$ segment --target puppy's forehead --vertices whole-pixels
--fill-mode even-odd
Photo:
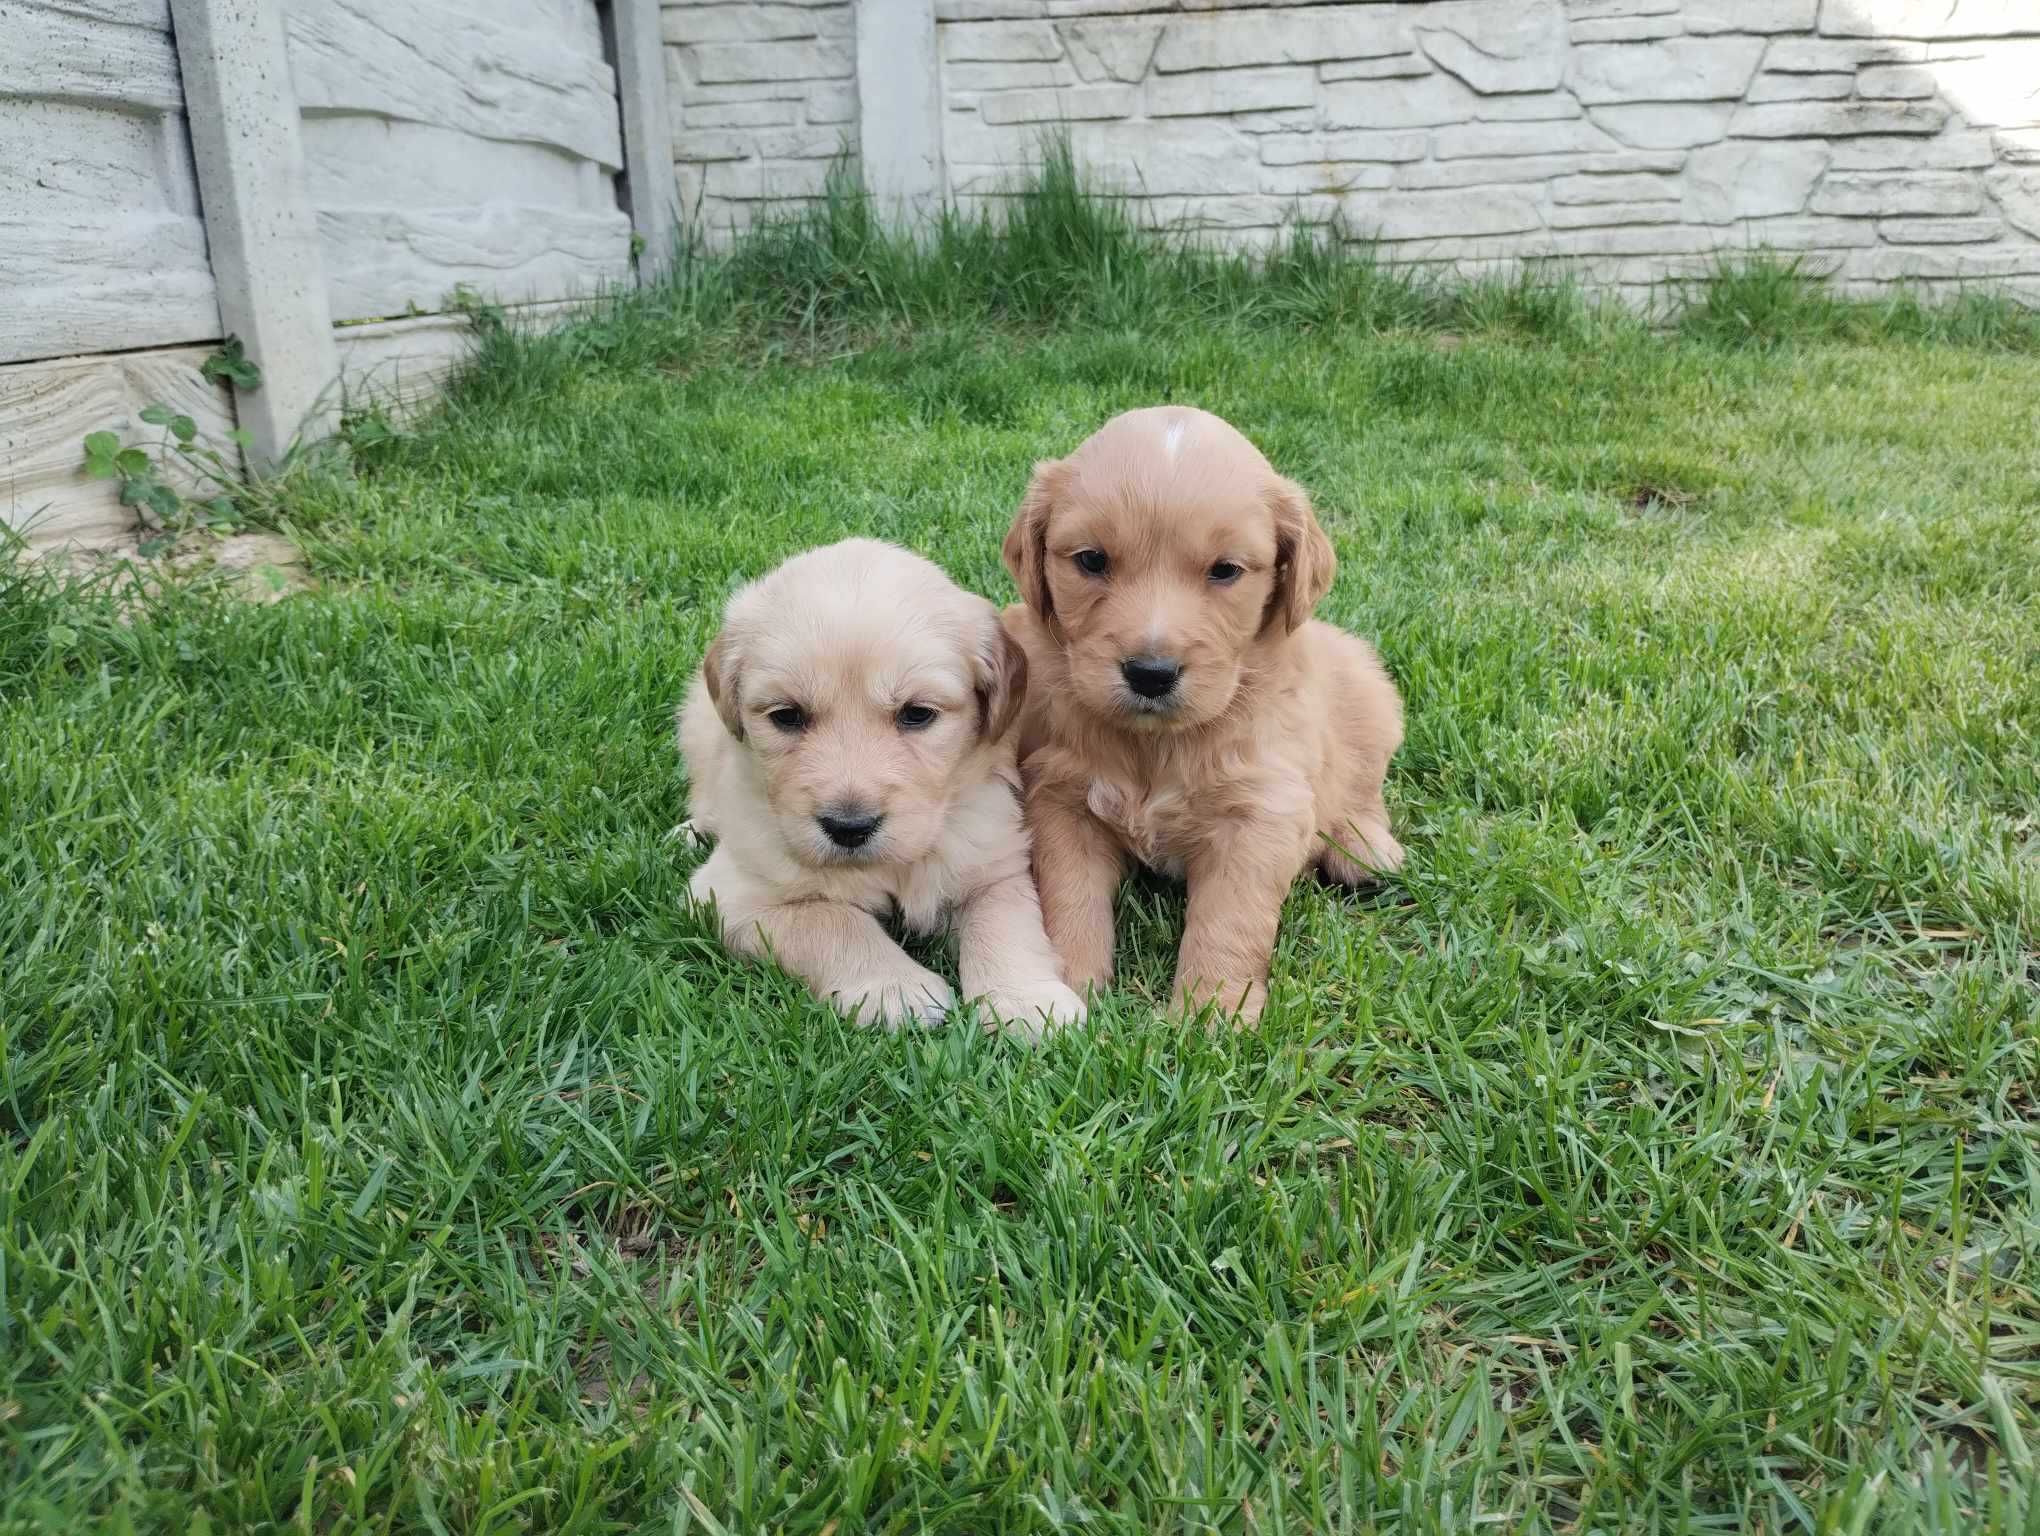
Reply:
[[[968,691],[969,671],[960,636],[948,625],[912,615],[839,616],[844,622],[830,623],[826,615],[791,628],[776,649],[787,672],[810,681],[809,692],[817,704],[857,700],[889,709],[912,698],[931,695],[951,703]]]
[[[1210,414],[1185,408],[1164,407],[1126,413],[1110,422],[1071,455],[1070,509],[1084,528],[1098,535],[1255,546],[1272,540],[1268,496],[1277,476],[1265,458],[1230,425]]]
[[[1111,419],[1079,447],[1070,460],[1082,476],[1126,474],[1215,476],[1251,482],[1273,478],[1274,471],[1264,456],[1231,424],[1211,413],[1187,407],[1163,406],[1130,411]]]
[[[938,573],[932,582],[924,569],[888,560],[813,561],[804,556],[743,594],[732,616],[743,629],[746,666],[761,689],[785,694],[819,710],[833,700],[857,700],[889,708],[923,693],[952,698],[968,692],[972,613],[968,598]]]

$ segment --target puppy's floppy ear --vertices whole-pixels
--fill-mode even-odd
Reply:
[[[726,630],[718,634],[705,655],[702,666],[703,680],[720,717],[732,736],[741,743],[745,738],[741,706],[738,660],[735,647]]]
[[[1064,461],[1047,460],[1038,462],[1002,548],[1002,561],[1017,585],[1023,601],[1040,619],[1051,620],[1053,613],[1047,575],[1046,533],[1055,497],[1062,492],[1070,470]]]
[[[982,629],[974,658],[975,684],[981,734],[988,741],[1000,740],[1016,719],[1026,696],[1028,669],[1025,651],[993,614]]]
[[[1306,492],[1292,481],[1278,478],[1269,494],[1277,538],[1276,586],[1270,600],[1269,622],[1279,614],[1287,633],[1293,633],[1309,619],[1317,602],[1331,589],[1337,566],[1335,550],[1318,522]]]

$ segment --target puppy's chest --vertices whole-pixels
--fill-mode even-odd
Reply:
[[[1206,780],[1175,776],[1163,771],[1145,782],[1128,776],[1102,775],[1091,778],[1085,801],[1092,815],[1112,829],[1140,863],[1168,878],[1184,879],[1188,862],[1219,835],[1243,822],[1266,821],[1275,825],[1304,824],[1312,818],[1314,798],[1308,783],[1292,773],[1247,771]]]
[[[896,885],[889,894],[893,910],[907,931],[919,934],[935,933],[945,927],[953,914],[957,897],[954,882],[932,870],[918,869]]]
[[[958,899],[955,884],[945,871],[922,868],[861,870],[851,874],[838,874],[814,883],[813,891],[802,891],[805,896],[842,902],[866,911],[886,924],[896,922],[909,933],[924,935],[940,932],[950,921]]]
[[[1093,816],[1114,830],[1134,857],[1154,871],[1172,879],[1183,879],[1187,862],[1208,832],[1208,818],[1199,814],[1195,798],[1186,786],[1171,781],[1142,785],[1096,776],[1090,783],[1085,801]]]

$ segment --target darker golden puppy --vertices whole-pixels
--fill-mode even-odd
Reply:
[[[1176,972],[1175,1003],[1190,1009],[1210,1000],[1250,1021],[1262,1010],[1281,903],[1292,881],[1314,862],[1332,879],[1353,884],[1402,864],[1382,795],[1388,762],[1402,740],[1401,701],[1370,645],[1309,615],[1334,578],[1335,554],[1305,495],[1223,419],[1193,409],[1166,407],[1129,412],[1111,421],[1067,459],[1039,464],[1003,549],[1025,603],[1006,610],[1005,625],[1026,650],[1031,681],[1020,733],[1036,874],[1048,934],[1073,989],[1105,984],[1112,974],[1114,893],[1130,858],[1188,882],[1188,914]]]

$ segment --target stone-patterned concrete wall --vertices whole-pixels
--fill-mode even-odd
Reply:
[[[937,32],[942,109],[935,130],[946,193],[968,207],[1009,188],[1050,131],[1066,131],[1091,173],[1135,199],[1149,220],[1261,245],[1291,221],[1332,221],[1402,261],[1477,269],[1559,257],[1589,281],[1642,296],[1662,280],[1707,269],[1719,253],[1761,247],[1810,255],[1852,287],[1979,278],[2040,302],[2040,0],[1437,0],[1254,4],[1233,0],[866,0],[822,6],[685,0],[665,10],[679,107],[675,154],[711,230],[731,228],[773,197],[810,195],[835,144],[815,134],[804,97],[825,79],[854,144],[858,104],[849,86],[857,29],[877,8],[921,10]]]
[[[1397,260],[1477,266],[1564,257],[1589,281],[1633,290],[1708,267],[1717,252],[1756,246],[1813,254],[1853,287],[1904,280],[1991,279],[2040,301],[2040,3],[2017,0],[1469,0],[1188,10],[1123,0],[937,0],[945,96],[944,144],[950,188],[967,199],[995,192],[1051,126],[1065,121],[1081,161],[1139,200],[1151,217],[1262,242],[1287,220],[1338,221]]]
[[[143,405],[166,400],[216,434],[232,429],[228,392],[198,376],[204,350],[184,345],[220,336],[219,309],[203,221],[167,0],[83,6],[39,0],[0,0],[0,524],[52,537],[93,536],[133,520],[103,483],[79,483],[79,443],[85,433],[103,428],[131,430]]]
[[[0,362],[209,339],[218,336],[218,309],[202,219],[167,0],[132,0],[120,5],[76,6],[41,0],[10,0],[0,7],[0,292]]]
[[[754,0],[664,0],[662,11],[679,203],[688,223],[714,233],[745,227],[764,204],[814,197],[822,188],[831,161],[857,147],[854,12],[849,0],[823,0],[819,3],[758,3]]]
[[[631,222],[618,203],[616,179],[623,163],[615,71],[606,61],[595,0],[499,0],[469,9],[399,0],[284,0],[292,84],[304,117],[302,134],[310,200],[317,216],[333,320],[339,322],[441,311],[450,292],[462,286],[507,303],[593,292],[628,276]]]

